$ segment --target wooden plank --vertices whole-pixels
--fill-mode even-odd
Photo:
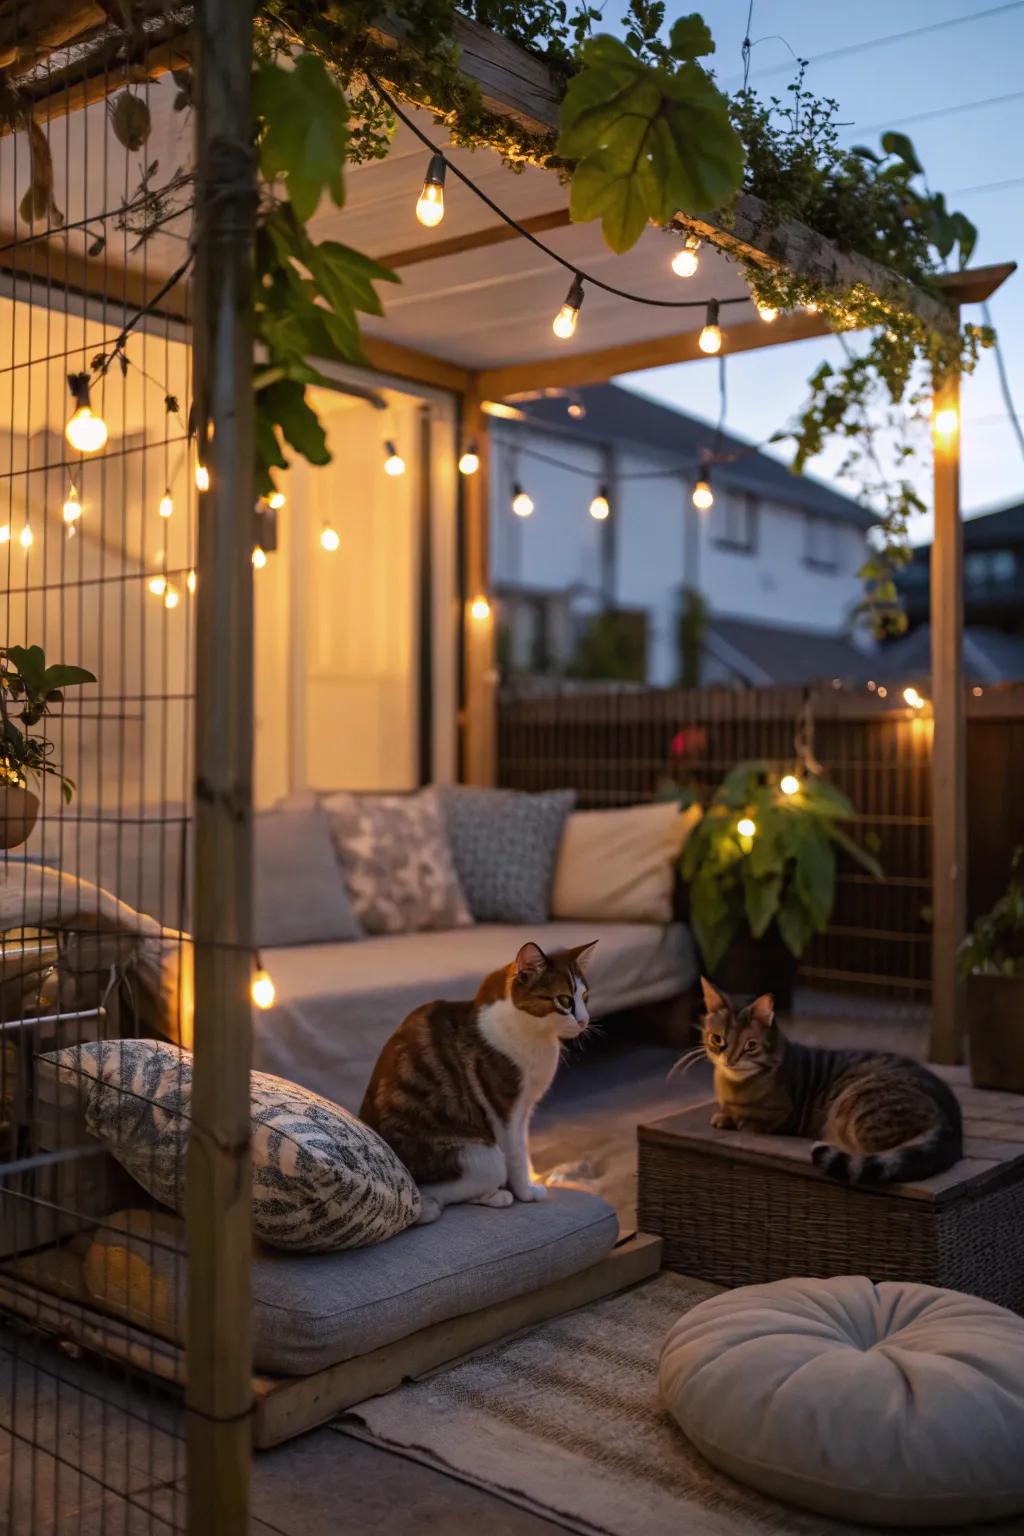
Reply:
[[[46,74],[37,82],[27,82],[20,90],[21,104],[36,122],[43,123],[56,120],[101,101],[129,83],[138,82],[140,78],[156,79],[173,69],[191,67],[190,33],[181,31],[178,20],[164,29],[146,34],[144,40],[129,43],[126,49],[119,33],[109,42],[102,42],[92,59],[82,56],[63,68]],[[0,138],[18,130],[19,123],[8,118],[0,121]]]
[[[933,733],[931,783],[932,805],[932,1020],[929,1058],[944,1063],[961,1062],[964,1053],[965,985],[958,973],[957,950],[966,930],[967,816],[966,789],[966,721],[963,658],[963,533],[960,504],[959,427],[949,434],[933,433],[934,532],[931,557],[930,606]],[[933,421],[944,411],[953,411],[960,422],[959,376],[953,375],[938,383],[933,393]]]
[[[473,375],[466,369],[426,353],[392,342],[383,337],[363,333],[362,344],[368,367],[378,372],[389,374],[413,383],[424,384],[460,395],[470,387]]]
[[[94,27],[107,23],[107,15],[103,7],[94,0],[18,0],[15,4],[4,7],[0,14],[0,69],[7,71],[33,62],[36,58],[64,45]]]
[[[433,261],[508,242],[522,237],[519,230],[502,222],[439,241],[420,240],[418,244],[375,258],[385,267],[397,270],[410,266]],[[517,220],[523,230],[536,234],[569,226],[571,221],[568,209],[562,208]]]
[[[19,244],[20,237],[13,230],[0,228],[0,271],[30,277],[65,292],[70,291],[87,298],[97,299],[130,312],[145,308],[170,274],[154,274],[138,267],[124,266],[101,257],[94,258],[70,248],[66,236],[57,234],[52,237]],[[189,284],[184,279],[165,295],[151,313],[184,322],[189,316]]]
[[[1011,261],[940,275],[935,279],[935,285],[941,292],[948,302],[959,304],[983,302],[992,296],[1017,269],[1017,263]]]
[[[463,552],[462,591],[463,625],[463,685],[460,717],[461,735],[461,777],[464,782],[487,787],[495,784],[497,771],[497,681],[495,647],[495,616],[492,608],[486,617],[473,617],[472,606],[478,598],[490,599],[489,506],[489,475],[490,447],[488,418],[481,409],[481,398],[475,387],[463,397],[462,424],[462,445],[475,444],[481,461],[473,476],[460,476],[462,498]]]
[[[454,1361],[500,1339],[638,1283],[657,1273],[661,1266],[662,1239],[642,1233],[620,1245],[601,1262],[571,1276],[509,1300],[429,1327],[393,1344],[304,1378],[257,1379],[254,1445],[265,1449],[321,1424],[348,1406],[394,1389],[404,1381]]]
[[[602,383],[623,373],[703,359],[698,343],[700,325],[678,333],[582,353],[570,351],[479,373],[479,387],[484,400],[499,400],[529,390],[554,387],[579,387]],[[801,312],[781,316],[769,326],[759,319],[730,325],[727,316],[723,321],[723,354],[728,355],[792,341],[832,335],[835,329],[823,316]]]

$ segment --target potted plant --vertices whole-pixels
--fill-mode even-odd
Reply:
[[[978,918],[970,935],[964,941],[959,950],[960,973],[966,977],[966,1008],[972,1083],[978,1087],[1024,1093],[1024,847],[1018,846],[1013,851],[1007,888],[988,913]]]
[[[856,818],[849,799],[822,777],[805,772],[781,771],[765,761],[739,763],[724,777],[681,855],[681,874],[689,886],[691,921],[708,976],[725,990],[742,994],[772,991],[780,1008],[790,1006],[797,962],[813,935],[827,929],[834,905],[837,850],[845,851],[873,876],[882,876],[877,859],[851,837],[845,827]]]
[[[66,688],[96,681],[95,675],[83,668],[64,664],[47,665],[43,649],[38,646],[0,648],[0,848],[9,849],[22,845],[32,833],[38,814],[39,798],[27,787],[30,777],[38,784],[45,774],[58,778],[64,802],[70,802],[74,792],[74,783],[53,759],[54,742],[44,737],[30,734],[30,729],[62,703]]]

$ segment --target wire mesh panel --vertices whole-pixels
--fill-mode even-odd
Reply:
[[[185,63],[180,15],[140,6],[128,31],[108,27],[102,7],[38,8],[0,4],[0,704],[0,1504],[0,1528],[12,1532],[164,1531],[184,1528],[184,1437],[172,1389],[183,1381],[186,1272],[183,1209],[190,1060],[177,1047],[191,1045],[190,865],[195,651],[197,464],[190,437],[191,75],[166,71]]]

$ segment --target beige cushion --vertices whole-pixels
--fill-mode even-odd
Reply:
[[[675,865],[686,840],[702,814],[698,804],[681,813],[675,800],[612,810],[582,811],[569,815],[562,838],[553,889],[552,913],[555,918],[617,922],[645,922],[666,924],[671,921]]]
[[[849,1277],[794,1279],[729,1291],[693,1307],[670,1331],[661,1356],[660,1389],[664,1403],[697,1449],[720,1470],[770,1495],[836,1518],[877,1524],[917,1526],[991,1520],[1024,1510],[1024,1318],[978,1298],[928,1286]]]

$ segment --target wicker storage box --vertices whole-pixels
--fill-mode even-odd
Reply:
[[[860,1190],[828,1181],[810,1164],[811,1141],[714,1130],[709,1124],[713,1105],[706,1104],[639,1128],[639,1228],[663,1238],[665,1266],[730,1287],[788,1277],[864,1274],[875,1280],[906,1279],[962,1290],[1024,1313],[1024,1099],[1002,1093],[986,1093],[966,1086],[966,1072],[953,1077],[965,1116],[966,1157],[943,1175],[915,1184]]]

